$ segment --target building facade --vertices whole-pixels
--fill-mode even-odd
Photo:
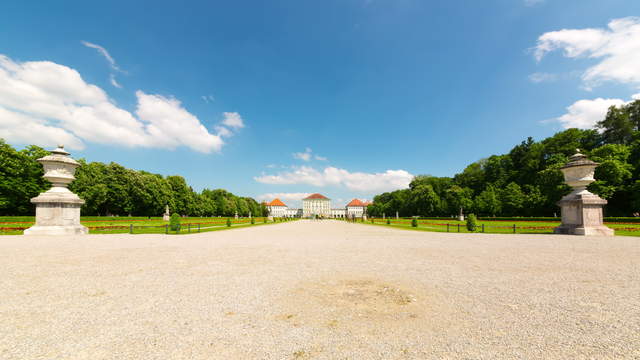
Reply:
[[[362,218],[366,212],[366,207],[365,203],[358,199],[354,199],[346,205],[346,216],[349,218]]]
[[[288,208],[280,199],[277,198],[272,201],[266,204],[267,209],[269,212],[269,216],[276,217],[285,217],[287,212]]]
[[[344,208],[334,208],[336,209],[331,209],[331,217],[334,218],[345,218],[346,216],[346,209]]]
[[[273,217],[287,217],[291,218],[298,217],[312,218],[312,217],[335,218],[362,218],[367,215],[367,206],[371,204],[370,202],[362,201],[358,199],[354,199],[347,204],[344,208],[331,208],[331,200],[323,195],[316,193],[307,197],[302,200],[303,205],[302,209],[291,209],[279,199],[277,198],[270,202],[265,204],[269,212],[269,215]]]
[[[318,217],[331,218],[331,200],[323,195],[317,193],[311,195],[307,197],[302,200],[303,204],[303,216],[308,218],[313,217]]]

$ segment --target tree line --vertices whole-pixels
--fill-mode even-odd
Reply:
[[[87,162],[80,158],[80,165],[75,174],[76,180],[70,184],[69,189],[86,201],[81,210],[83,215],[104,216],[114,215],[123,216],[160,216],[168,205],[172,213],[190,216],[233,216],[237,212],[239,216],[266,216],[266,207],[252,198],[237,196],[223,189],[194,191],[181,176],[164,176],[143,171],[133,170],[116,163]],[[50,188],[51,184],[42,177],[43,171],[42,167],[36,160],[50,153],[34,144],[18,151],[0,138],[0,216],[19,215],[33,215],[35,209],[29,200]]]
[[[560,214],[556,202],[571,190],[565,183],[560,169],[578,149],[600,164],[595,173],[596,181],[587,189],[608,201],[605,211],[606,216],[629,216],[640,211],[640,99],[628,104],[610,108],[605,118],[596,124],[595,130],[568,129],[536,143],[531,137],[514,147],[508,154],[491,156],[468,165],[462,172],[452,177],[416,176],[410,184],[409,188],[385,193],[375,196],[373,204],[367,210],[373,216],[394,216],[397,210],[400,216],[449,216],[458,214],[461,208],[466,213],[473,213],[483,216],[552,216]]]

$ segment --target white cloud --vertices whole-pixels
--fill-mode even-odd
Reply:
[[[81,140],[66,130],[46,125],[44,121],[19,113],[7,110],[0,106],[0,138],[6,139],[10,139],[15,142],[27,144],[40,144],[44,146],[55,146],[61,143],[72,149],[82,149],[84,146]]]
[[[223,126],[215,126],[215,130],[216,130],[218,136],[225,137],[229,137],[233,135],[233,132],[231,131],[227,128]]]
[[[224,119],[222,123],[227,126],[235,129],[239,129],[244,127],[244,124],[242,119],[240,115],[236,112],[224,112]]]
[[[99,45],[85,41],[81,41],[82,44],[87,47],[95,49],[108,61],[110,66],[113,70],[123,72],[117,65],[114,59],[105,48]]]
[[[296,159],[302,160],[305,161],[310,161],[312,156],[312,149],[307,147],[304,152],[293,153],[293,157]]]
[[[114,87],[118,88],[122,88],[122,87],[116,80],[114,74],[110,74],[110,82]]]
[[[207,103],[213,102],[215,101],[215,97],[214,99],[213,95],[204,95],[200,97]]]
[[[313,155],[312,152],[313,152],[311,148],[307,147],[304,152],[300,152],[294,153],[292,155],[294,159],[302,160],[307,162],[312,160],[312,158],[319,161],[328,161],[328,159],[329,158],[318,155]]]
[[[273,175],[264,175],[253,178],[259,182],[269,184],[280,184],[284,185],[297,184],[306,184],[320,187],[329,186],[335,186],[344,187],[350,190],[365,192],[381,192],[407,188],[414,175],[404,170],[388,170],[382,173],[374,173],[350,172],[346,170],[333,167],[326,167],[321,171],[311,167],[304,166],[294,168],[291,172],[283,172]]]
[[[151,138],[153,145],[172,148],[182,145],[187,146],[199,152],[208,153],[212,151],[217,151],[222,147],[223,142],[220,136],[210,134],[197,118],[182,107],[180,102],[176,99],[172,98],[168,98],[158,95],[149,95],[141,91],[137,91],[138,103],[136,113],[142,121],[147,122],[146,129]]]
[[[545,73],[541,72],[537,72],[530,75],[529,76],[529,80],[534,83],[551,82],[556,81],[559,77],[555,74]]]
[[[535,57],[539,62],[547,53],[557,50],[563,50],[566,58],[579,58],[584,57],[594,59],[600,59],[598,63],[584,71],[581,77],[587,90],[606,81],[639,85],[640,81],[640,17],[627,17],[610,21],[607,29],[596,28],[576,29],[565,29],[546,33],[539,37],[534,53]]]
[[[298,201],[308,197],[312,193],[268,193],[257,196],[257,200],[264,201],[272,200],[278,198],[285,202],[288,201]]]
[[[636,94],[635,94],[630,97],[634,100],[640,100],[640,93]]]
[[[618,99],[608,99],[599,98],[591,100],[580,100],[571,105],[567,109],[567,113],[555,119],[565,128],[572,128],[589,129],[593,128],[596,123],[604,119],[610,106],[619,106],[625,104],[625,101]]]
[[[136,112],[137,118],[129,112],[116,106],[101,88],[85,82],[77,71],[71,68],[48,61],[38,61],[19,63],[13,61],[4,55],[0,55],[0,108],[6,116],[0,119],[0,133],[7,141],[48,146],[54,146],[63,141],[70,149],[82,149],[84,141],[133,147],[155,147],[172,149],[179,146],[184,146],[203,153],[219,150],[224,143],[220,136],[209,133],[196,117],[183,108],[178,100],[157,95],[147,94],[142,91],[136,92],[138,102]],[[30,135],[24,129],[28,125],[31,129],[40,129]]]

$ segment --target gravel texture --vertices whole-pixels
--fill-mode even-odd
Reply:
[[[71,237],[0,236],[0,359],[438,359],[640,359],[640,238],[624,237],[609,238],[537,235],[454,234],[411,231],[333,221],[301,221],[289,223],[182,236],[148,235],[95,235]]]

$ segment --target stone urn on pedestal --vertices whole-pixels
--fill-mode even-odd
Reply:
[[[590,160],[578,150],[576,154],[570,157],[570,161],[560,169],[563,173],[566,183],[573,188],[572,192],[561,199],[557,204],[561,209],[562,224],[553,230],[555,234],[588,235],[613,236],[615,231],[603,225],[603,208],[607,201],[594,194],[590,193],[587,189],[588,185],[595,181],[594,176],[595,169],[599,164]]]
[[[70,191],[67,187],[74,179],[75,169],[81,165],[71,158],[62,145],[51,151],[52,154],[36,160],[44,166],[44,178],[52,183],[51,189],[30,200],[36,205],[36,222],[34,226],[25,230],[23,235],[65,235],[88,234],[88,229],[80,224],[80,210],[85,201]]]

